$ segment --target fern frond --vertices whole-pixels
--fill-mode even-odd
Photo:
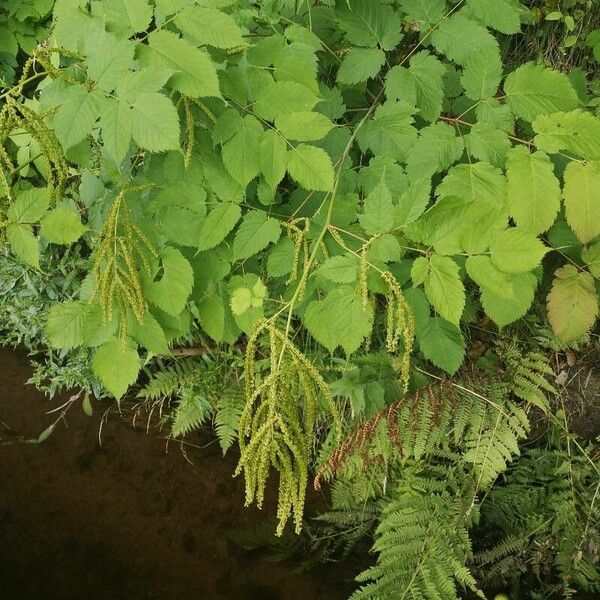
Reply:
[[[216,403],[215,424],[215,429],[224,455],[238,437],[238,430],[239,422],[244,405],[244,400],[243,395],[233,388],[227,388],[219,396]]]
[[[174,412],[171,433],[173,437],[180,437],[201,426],[206,420],[214,408],[205,396],[188,391],[182,395]]]

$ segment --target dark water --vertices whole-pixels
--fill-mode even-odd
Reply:
[[[249,599],[272,600],[297,599],[334,600],[347,597],[352,587],[349,570],[336,565],[313,573],[295,574],[289,565],[266,563],[229,543],[227,531],[262,519],[260,511],[243,508],[243,481],[231,478],[236,456],[222,458],[217,443],[203,449],[187,448],[188,463],[177,444],[171,443],[165,453],[165,441],[155,433],[148,434],[115,415],[103,426],[101,447],[97,440],[102,407],[96,403],[94,417],[85,416],[79,406],[73,406],[67,417],[68,428],[62,423],[41,446],[24,441],[36,437],[53,420],[45,412],[61,403],[58,399],[50,402],[25,383],[30,373],[25,356],[0,348],[0,599],[5,600],[136,600]]]

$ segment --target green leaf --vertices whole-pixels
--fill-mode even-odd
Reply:
[[[548,316],[551,325],[556,335],[565,345],[577,340],[592,328],[598,316],[598,298],[592,276],[584,271],[579,271],[574,265],[567,265],[557,270],[547,302]]]
[[[373,321],[372,307],[368,304],[364,304],[362,298],[356,294],[353,286],[340,286],[330,292],[324,299],[311,302],[304,313],[303,321],[307,329],[314,339],[332,352],[340,345],[347,355],[357,350],[365,338],[370,335]]]
[[[179,121],[177,112],[170,99],[159,93],[145,93],[138,96],[131,110],[131,128],[133,139],[141,148],[155,152],[179,149]]]
[[[147,0],[103,0],[101,4],[101,10],[104,9],[104,16],[111,27],[126,28],[127,33],[135,33],[144,31],[148,26],[152,17],[153,10]]]
[[[590,113],[579,110],[566,113],[556,113],[549,115],[541,115],[533,123],[534,130],[537,134],[534,140],[536,146],[550,153],[559,153],[563,150],[587,160],[600,160],[600,119]]]
[[[334,283],[345,284],[353,283],[357,279],[358,273],[358,266],[356,258],[345,255],[343,256],[336,256],[328,258],[316,271],[317,274]]]
[[[29,224],[37,223],[47,211],[50,200],[50,189],[46,187],[34,188],[18,192],[15,201],[9,205],[7,212],[8,220],[14,223]]]
[[[465,295],[464,286],[460,278],[458,266],[450,257],[434,254],[429,258],[428,270],[424,282],[424,287],[427,298],[435,310],[448,321],[458,326],[465,304]]]
[[[297,112],[293,113],[282,114],[275,119],[275,125],[287,140],[308,141],[321,140],[335,125],[324,115],[314,112]]]
[[[198,248],[199,251],[209,250],[221,243],[232,230],[239,220],[241,216],[241,209],[239,205],[234,203],[220,203],[209,213],[200,226]]]
[[[305,85],[292,81],[272,81],[256,91],[254,110],[255,114],[267,120],[273,120],[280,115],[289,113],[309,111],[313,109],[319,100],[318,96]]]
[[[516,146],[509,151],[508,156],[506,173],[507,177],[507,196],[510,215],[521,230],[536,235],[547,231],[553,224],[560,208],[560,184],[554,173],[552,162],[544,152],[531,152],[523,146]]]
[[[77,85],[70,85],[61,93],[59,106],[53,118],[54,130],[64,149],[69,149],[84,140],[86,136],[90,134],[100,111],[100,94],[99,90],[89,91],[83,86]]]
[[[464,14],[460,13],[441,20],[431,36],[431,41],[436,50],[441,53],[457,64],[462,65],[474,54],[484,52],[489,55],[493,52],[499,53],[498,43],[493,35],[483,26],[468,18]]]
[[[156,355],[169,354],[169,349],[165,333],[162,328],[152,314],[147,312],[144,317],[143,323],[140,324],[135,318],[131,318],[128,325],[129,329],[129,333],[136,342]]]
[[[369,0],[350,0],[341,4],[341,9],[336,10],[336,17],[340,28],[344,31],[349,42],[355,45],[372,48],[378,45],[387,50],[391,50],[397,45],[401,38],[401,30],[402,26],[400,16],[389,6]]]
[[[385,92],[388,100],[403,100],[418,107],[421,115],[426,121],[432,122],[437,120],[441,113],[443,93],[443,79],[446,69],[440,61],[426,51],[421,51],[413,56],[410,61],[409,69],[399,66],[394,67],[387,73]]]
[[[489,256],[480,255],[478,256],[469,256],[466,261],[465,266],[469,277],[483,289],[489,289],[496,295],[505,298],[514,298],[513,282],[510,275],[498,269],[492,262]]]
[[[144,286],[147,298],[153,304],[170,315],[176,316],[180,314],[185,307],[192,290],[194,279],[192,268],[188,261],[179,250],[168,246],[163,249],[161,256],[162,270],[162,277],[157,281],[146,281]]]
[[[103,105],[100,117],[100,125],[102,129],[102,138],[104,150],[111,159],[119,166],[126,155],[130,145],[132,134],[132,111],[130,106],[127,102],[114,98],[107,98]]]
[[[517,227],[512,227],[493,233],[490,246],[491,260],[498,269],[507,273],[521,273],[530,271],[538,266],[548,249],[539,239],[530,233]]]
[[[590,271],[594,277],[600,279],[600,241],[588,246],[583,248],[581,255],[582,259],[588,267]]]
[[[288,151],[288,161],[287,168],[291,177],[307,190],[324,191],[332,191],[334,184],[334,172],[330,157],[325,151],[320,148],[305,144],[301,144],[296,147]]]
[[[425,326],[417,331],[417,340],[422,353],[429,360],[436,366],[442,369],[450,375],[454,375],[458,370],[464,359],[465,353],[465,341],[459,328],[440,317],[428,318]]]
[[[403,227],[417,220],[424,212],[430,200],[431,183],[428,177],[423,179],[414,181],[409,186],[402,194],[394,211],[394,227]]]
[[[504,34],[511,34],[518,33],[521,27],[520,16],[520,10],[524,9],[514,0],[467,0],[466,5],[472,14],[486,25]]]
[[[92,370],[94,374],[112,395],[119,400],[136,380],[141,367],[141,362],[135,348],[130,345],[126,345],[117,338],[112,338],[95,351],[92,361]]]
[[[360,83],[368,79],[376,76],[385,62],[385,55],[382,50],[373,48],[351,48],[348,53],[344,55],[337,74],[337,84],[353,84]]]
[[[292,241],[289,237],[285,237],[280,239],[269,254],[267,261],[267,272],[270,277],[282,277],[291,273],[294,254],[294,245]]]
[[[226,49],[244,45],[241,30],[232,17],[219,10],[202,6],[190,6],[175,15],[174,22],[182,32],[187,34],[196,42],[201,45],[208,45]]]
[[[399,3],[402,9],[406,14],[406,21],[424,21],[428,28],[442,20],[446,12],[446,4],[445,0],[400,0]]]
[[[285,140],[276,132],[272,130],[266,130],[263,135],[260,143],[259,156],[259,163],[260,171],[269,185],[274,189],[284,177],[287,166],[288,157]]]
[[[600,181],[600,161],[586,163],[570,162],[565,170],[564,177],[563,195],[565,207],[566,220],[581,242],[586,243],[590,241],[600,234],[600,203],[599,199]]]
[[[6,236],[12,252],[23,262],[39,270],[40,266],[39,260],[40,258],[39,244],[37,239],[34,235],[30,226],[17,224],[18,225],[9,224],[6,228]]]
[[[219,84],[215,67],[207,53],[197,48],[186,40],[180,38],[175,34],[162,28],[150,34],[149,39],[149,45],[152,51],[147,61],[152,65],[172,68],[178,72],[170,80],[170,85],[176,90],[190,97],[220,97]]]
[[[501,328],[515,321],[524,316],[533,303],[535,290],[537,286],[537,278],[531,273],[512,273],[510,276],[513,288],[513,298],[508,298],[501,294],[497,293],[497,290],[485,287],[481,289],[481,302],[486,314]]]
[[[239,260],[249,258],[267,247],[269,244],[277,242],[281,233],[281,228],[278,220],[267,216],[266,212],[253,210],[246,214],[235,236],[233,243],[232,252],[234,260]]]
[[[566,75],[533,63],[528,63],[519,67],[506,78],[504,88],[508,104],[515,115],[527,121],[532,122],[540,115],[572,110],[578,107],[579,101],[576,93]]]
[[[238,287],[232,294],[230,303],[232,311],[234,315],[238,315],[242,314],[251,307],[252,299],[252,295],[251,290],[245,287]]]
[[[364,205],[364,212],[359,216],[359,220],[363,228],[368,235],[374,235],[390,231],[394,225],[392,218],[393,206],[391,195],[382,178],[379,184],[369,195],[365,200]]]
[[[413,114],[417,111],[414,107],[403,101],[389,101],[375,109],[374,117],[365,122],[358,131],[357,136],[360,148],[365,152],[370,149],[374,154],[392,158],[399,161],[404,161],[409,154],[409,150],[416,140],[417,132],[413,125]]]
[[[463,155],[464,141],[456,135],[455,128],[446,123],[439,122],[419,130],[419,139],[412,146],[407,159],[407,173],[410,179],[414,181],[430,177],[436,173],[447,169]]]
[[[263,132],[262,126],[258,120],[250,114],[242,119],[239,129],[232,138],[223,145],[222,154],[224,164],[227,170],[234,179],[244,186],[248,184],[252,179],[258,175],[260,169],[259,156],[259,150]]]
[[[496,167],[503,167],[506,160],[507,152],[511,146],[507,133],[501,130],[484,123],[476,123],[465,138],[465,145],[467,150],[471,155]]]
[[[498,51],[494,48],[490,48],[470,55],[465,60],[463,64],[463,69],[460,81],[465,90],[465,94],[470,100],[479,101],[485,99],[490,99],[495,95],[501,80],[502,74],[502,62]]]
[[[49,311],[47,317],[44,330],[51,347],[59,349],[68,349],[77,347],[84,343],[84,336],[83,332],[84,322],[87,313],[85,304],[80,301],[67,301],[52,306]]]
[[[225,342],[232,343],[240,333],[228,308],[225,304],[222,294],[219,291],[205,298],[198,304],[199,319],[203,330],[213,339],[217,342]]]
[[[41,221],[40,233],[47,241],[57,244],[70,244],[78,240],[87,228],[82,224],[79,216],[75,211],[63,206],[59,206],[46,214]]]
[[[126,39],[120,39],[111,34],[101,31],[90,37],[86,42],[87,64],[87,78],[94,81],[99,88],[106,92],[111,92],[116,88],[120,81],[128,77],[129,69],[133,62],[135,49],[134,43]]]

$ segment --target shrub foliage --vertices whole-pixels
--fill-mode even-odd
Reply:
[[[157,356],[168,357],[178,340],[201,340],[217,354],[224,346],[244,347],[243,395],[206,371],[206,362],[194,376],[193,362],[168,368],[151,380],[142,396],[153,400],[179,395],[173,430],[177,436],[202,423],[214,411],[224,451],[238,436],[248,502],[261,503],[272,470],[279,472],[279,534],[290,518],[301,529],[306,484],[315,463],[320,477],[339,476],[338,505],[385,500],[376,533],[377,564],[362,575],[362,597],[455,598],[461,586],[482,594],[467,565],[474,558],[468,531],[478,522],[480,497],[508,467],[529,427],[526,413],[530,404],[547,411],[548,367],[543,355],[505,348],[500,353],[509,370],[480,387],[462,379],[414,396],[422,367],[455,376],[465,361],[468,324],[485,315],[500,331],[543,305],[551,328],[562,346],[579,341],[597,322],[600,269],[600,124],[583,73],[569,75],[535,62],[506,66],[501,50],[532,16],[517,0],[139,0],[33,0],[16,9],[0,1],[0,16],[11,28],[0,36],[0,235],[14,257],[36,272],[76,243],[86,263],[76,295],[50,306],[44,330],[50,346],[63,352],[86,347],[95,377],[118,401],[139,378],[142,367]],[[598,586],[591,566],[582,575],[564,554],[558,559],[566,590],[572,581]],[[509,490],[530,467],[527,462],[511,476]],[[596,530],[589,524],[579,530],[586,539]],[[498,551],[503,560],[522,545]]]

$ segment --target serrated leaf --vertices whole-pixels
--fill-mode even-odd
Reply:
[[[369,0],[349,0],[341,4],[341,9],[336,10],[336,17],[339,25],[346,35],[347,40],[358,46],[373,48],[378,45],[387,50],[393,49],[401,39],[401,22],[400,17],[391,7]]]
[[[516,146],[509,151],[506,168],[507,182],[507,196],[510,215],[520,229],[535,235],[542,233],[549,229],[554,222],[560,208],[560,184],[554,173],[553,166],[547,155],[543,152],[536,152],[530,153],[528,149],[522,146]]]
[[[41,221],[40,233],[47,241],[57,244],[70,244],[78,240],[87,228],[81,222],[79,215],[72,210],[63,206],[59,206],[46,214]]]
[[[267,216],[266,212],[253,210],[246,214],[235,236],[233,243],[232,252],[234,260],[239,260],[249,258],[267,247],[269,244],[277,242],[281,233],[281,226],[277,219]]]
[[[39,258],[40,259],[39,243],[37,239],[34,235],[30,226],[17,224],[9,224],[6,228],[6,236],[11,250],[17,257],[21,261],[37,269],[40,268]]]
[[[411,183],[408,188],[402,194],[394,211],[394,227],[403,227],[417,220],[424,212],[430,200],[431,183],[429,179],[425,178]]]
[[[424,287],[427,298],[438,314],[451,323],[458,326],[465,304],[465,295],[464,286],[459,274],[459,267],[450,257],[434,254],[429,258],[428,270],[424,280]]]
[[[282,135],[289,140],[304,141],[313,141],[322,139],[335,125],[324,115],[314,112],[295,112],[279,115],[275,120],[275,125]]]
[[[578,109],[567,113],[561,112],[548,115],[541,115],[534,121],[533,126],[536,135],[534,141],[537,147],[551,153],[558,153],[563,150],[587,160],[600,160],[600,119],[590,113]]]
[[[98,90],[88,91],[84,86],[76,85],[70,85],[62,92],[60,98],[60,104],[53,118],[54,130],[64,149],[68,149],[80,143],[85,137],[91,133],[93,126],[99,115],[101,103],[101,97]]]
[[[494,36],[483,26],[468,18],[461,12],[448,18],[441,20],[431,36],[431,41],[436,50],[444,54],[455,63],[462,65],[474,54],[484,52],[488,53],[499,52],[498,44]]]
[[[600,279],[600,242],[596,242],[596,243],[589,246],[583,248],[581,255],[582,259],[588,267],[590,271],[594,277]]]
[[[403,100],[418,107],[423,118],[430,122],[437,120],[441,113],[443,93],[444,93],[443,80],[446,70],[440,61],[425,50],[414,55],[410,61],[410,65],[408,69],[401,66],[395,66],[387,73],[385,92],[388,100]]]
[[[194,280],[193,271],[190,264],[180,251],[167,245],[161,253],[162,275],[158,281],[145,281],[145,290],[146,296],[150,302],[170,315],[177,316],[182,312],[192,291]]]
[[[179,120],[177,112],[170,99],[159,93],[145,93],[138,96],[131,109],[131,130],[134,141],[142,148],[150,151],[157,152],[172,150],[179,148]]]
[[[496,295],[506,298],[514,298],[513,282],[510,275],[498,269],[492,262],[489,256],[481,255],[476,256],[469,256],[466,261],[465,266],[468,276],[483,289],[489,289]]]
[[[600,203],[599,199],[600,181],[600,161],[586,163],[570,162],[565,169],[564,176],[563,196],[565,207],[566,220],[581,242],[586,243],[590,241],[600,234]]]
[[[378,186],[377,185],[364,201],[363,213],[359,215],[359,221],[365,231],[369,235],[374,235],[388,232],[393,228],[394,224],[392,216],[393,212],[393,205],[391,195],[382,179]]]
[[[125,345],[117,338],[112,338],[95,351],[92,361],[92,370],[94,374],[112,395],[119,400],[136,380],[141,367],[141,362],[137,352],[131,345]]]
[[[258,175],[260,169],[259,156],[259,150],[263,132],[262,126],[258,120],[250,114],[242,119],[239,129],[223,146],[222,152],[223,162],[230,175],[243,186],[247,185],[252,179]]]
[[[18,192],[14,201],[9,206],[7,212],[8,220],[14,223],[29,224],[37,223],[44,215],[48,208],[50,200],[50,189],[46,187],[34,188]]]
[[[598,298],[593,279],[590,274],[584,271],[578,271],[574,265],[567,265],[557,270],[547,302],[548,316],[551,325],[556,335],[565,345],[577,340],[592,328],[598,316]]]
[[[100,125],[102,129],[102,138],[104,150],[113,161],[119,166],[126,155],[130,145],[132,134],[132,114],[131,107],[128,103],[116,98],[107,98],[103,105],[100,117]]]
[[[149,34],[149,45],[152,51],[148,59],[151,64],[172,68],[178,72],[170,80],[170,84],[173,88],[190,97],[220,97],[219,84],[215,67],[207,53],[197,48],[186,40],[179,38],[175,33],[162,29]]]
[[[232,17],[217,9],[203,6],[189,6],[175,16],[174,22],[180,30],[188,35],[200,45],[204,44],[226,49],[243,45],[244,41],[239,27]]]
[[[89,79],[95,82],[99,88],[106,92],[111,92],[116,88],[120,81],[128,76],[129,69],[133,62],[135,47],[134,43],[126,39],[120,39],[111,34],[101,31],[90,37],[86,42],[87,66],[87,75]]]
[[[513,34],[519,32],[521,27],[520,16],[520,11],[523,8],[514,0],[467,0],[466,4],[471,13],[477,18],[484,22],[488,26],[502,33],[509,34]]]
[[[403,101],[388,101],[376,109],[373,118],[365,122],[357,133],[357,138],[362,151],[372,150],[373,154],[392,158],[399,161],[403,161],[410,155],[409,151],[417,138],[417,131],[413,126],[413,116],[416,111],[414,107]]]
[[[84,336],[83,332],[84,322],[86,315],[86,306],[83,302],[77,301],[67,301],[52,306],[48,312],[44,330],[51,347],[59,349],[67,349],[74,348],[84,343]]]
[[[463,63],[463,69],[460,81],[465,91],[465,95],[471,100],[478,101],[485,99],[490,99],[495,95],[501,80],[502,74],[502,63],[500,55],[496,48],[490,48],[472,54],[465,59]]]
[[[414,181],[430,177],[436,173],[445,170],[460,158],[463,152],[464,146],[463,140],[456,135],[455,129],[446,123],[437,122],[420,130],[418,138],[411,148],[407,160],[407,173],[410,179]]]
[[[332,191],[334,184],[334,172],[330,157],[325,151],[320,148],[305,144],[301,144],[296,147],[288,151],[288,161],[287,168],[291,177],[307,190],[324,191]]]
[[[258,116],[269,120],[273,120],[280,115],[297,112],[309,111],[313,109],[319,100],[318,96],[307,86],[297,82],[291,81],[272,81],[256,91],[254,111]]]
[[[102,9],[105,11],[103,15],[111,26],[120,28],[126,28],[127,33],[137,33],[145,30],[149,24],[152,17],[153,10],[147,0],[104,0],[101,4]],[[98,9],[97,4],[93,8]]]
[[[269,185],[274,188],[278,185],[284,176],[287,166],[288,157],[285,140],[276,132],[272,130],[266,130],[263,135],[260,143],[259,158],[259,163],[260,171]]]
[[[516,116],[530,122],[540,115],[563,111],[569,111],[578,107],[579,99],[567,76],[558,72],[533,63],[528,63],[521,66],[507,76],[504,87],[508,105]]]
[[[200,226],[199,234],[198,251],[208,250],[220,244],[232,230],[239,220],[241,216],[241,210],[240,206],[234,203],[219,203],[209,213]]]
[[[407,21],[424,21],[427,26],[435,24],[442,20],[446,12],[446,4],[445,0],[400,0],[399,5],[406,14]]]
[[[316,273],[334,283],[347,284],[352,283],[357,279],[358,271],[358,267],[356,258],[344,255],[345,256],[336,256],[328,258],[317,270]]]
[[[131,318],[129,322],[129,334],[139,345],[147,349],[151,352],[157,355],[166,355],[170,352],[165,333],[162,328],[152,314],[148,312],[144,315],[143,323],[139,323],[136,318]]]
[[[533,302],[537,281],[536,277],[531,273],[511,273],[510,277],[513,287],[513,298],[508,298],[502,295],[498,294],[496,290],[486,287],[481,289],[481,302],[486,314],[501,328],[517,320],[526,314]]]
[[[348,355],[357,350],[365,338],[371,333],[373,317],[371,305],[364,305],[362,298],[356,294],[354,288],[350,286],[341,286],[331,291],[324,299],[311,302],[304,313],[303,321],[306,327],[315,340],[332,352],[340,345]]]
[[[537,267],[549,249],[535,235],[516,227],[493,233],[490,246],[491,261],[499,269],[507,273],[521,273],[530,271]]]
[[[377,75],[385,62],[385,55],[382,50],[374,48],[352,48],[344,55],[337,74],[337,84],[354,84],[362,82]]]
[[[503,167],[505,163],[507,153],[511,145],[507,133],[501,130],[484,123],[476,123],[465,138],[465,145],[468,152],[474,157],[498,167]]]
[[[427,320],[425,326],[417,330],[417,340],[423,355],[435,365],[442,369],[450,375],[454,375],[458,370],[464,360],[465,352],[465,341],[459,328],[445,320],[439,317],[434,317]]]
[[[292,241],[288,236],[279,240],[269,254],[267,261],[267,272],[270,277],[282,277],[291,273],[294,254],[294,245]]]

